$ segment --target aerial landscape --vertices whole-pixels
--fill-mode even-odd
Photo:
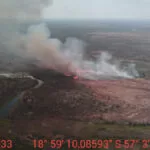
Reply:
[[[55,139],[68,140],[83,140],[112,139],[116,140],[137,139],[139,141],[134,148],[135,150],[148,149],[149,143],[146,148],[142,140],[150,138],[150,119],[149,115],[150,111],[150,21],[123,20],[78,19],[74,20],[40,19],[35,20],[26,20],[19,22],[5,19],[1,19],[0,24],[0,116],[0,131],[1,139],[13,140],[13,150],[22,149],[33,149],[33,140],[38,139],[57,140]],[[45,150],[49,150],[49,145],[47,142],[41,149]],[[116,149],[114,142],[108,149]],[[67,149],[65,142],[61,149]],[[119,149],[126,149],[122,143]],[[28,13],[27,9],[24,13]],[[88,149],[86,147],[81,149]],[[105,147],[100,149],[106,149]]]

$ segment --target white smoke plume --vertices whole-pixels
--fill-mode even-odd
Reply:
[[[47,7],[52,4],[52,0],[0,0],[0,46],[5,48],[5,50],[7,50],[11,52],[20,52],[20,50],[16,47],[19,42],[20,38],[20,32],[19,34],[20,24],[24,21],[33,21],[42,19],[41,16],[42,13],[44,8]]]
[[[131,65],[129,65],[125,71],[125,68],[120,69],[119,63],[117,63],[118,65],[109,62],[112,58],[112,57],[109,53],[103,52],[102,53],[97,61],[91,61],[84,59],[85,42],[75,38],[67,38],[65,42],[63,43],[57,39],[55,39],[51,38],[51,34],[48,28],[45,24],[39,24],[41,25],[37,25],[30,27],[26,35],[24,36],[22,44],[25,44],[23,45],[25,53],[26,51],[27,57],[32,57],[33,59],[37,59],[44,66],[49,68],[53,68],[61,72],[66,73],[78,74],[78,76],[86,78],[94,79],[98,79],[102,77],[122,77],[131,78],[138,75],[137,70],[136,72],[135,66]],[[127,69],[129,70],[131,71],[127,71]]]
[[[41,16],[41,14],[44,8],[49,5],[52,1],[48,0],[1,0],[0,3],[0,18],[9,19],[33,19],[31,20],[35,19],[39,19]]]
[[[89,61],[84,59],[84,52],[86,43],[76,38],[67,38],[64,44],[60,40],[51,38],[51,34],[48,28],[45,24],[35,25],[31,26],[28,30],[26,34],[20,34],[18,29],[18,25],[11,26],[13,24],[8,24],[9,28],[4,28],[5,30],[1,29],[3,34],[0,35],[0,43],[6,46],[10,51],[19,53],[26,58],[30,58],[38,60],[43,66],[51,69],[55,69],[63,73],[78,74],[78,76],[91,79],[98,79],[105,76],[112,77],[110,76],[131,78],[138,74],[134,68],[136,67],[132,65],[129,70],[135,70],[133,71],[128,71],[124,69],[125,68],[120,69],[119,65],[112,64],[108,61],[112,59],[108,53],[102,53],[97,61]],[[6,0],[2,0],[0,3],[0,17],[13,19],[13,22],[18,21],[24,19],[39,19],[41,15],[42,10],[48,4],[49,0],[25,0],[27,1],[19,0],[12,0],[10,1]]]

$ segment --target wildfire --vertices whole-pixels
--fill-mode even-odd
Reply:
[[[73,76],[74,81],[75,80],[78,80],[80,78],[78,77],[84,76],[84,75],[89,73],[93,73],[93,71],[91,70],[77,69],[76,69],[75,73],[69,73],[71,72],[67,73],[69,72],[65,73],[64,74],[64,75],[70,77],[68,76]]]
[[[91,70],[83,69],[75,68],[74,66],[75,70],[76,71],[71,72],[73,71],[68,71],[72,69],[68,69],[71,68],[72,64],[70,62],[67,64],[67,68],[69,68],[65,70],[69,70],[63,73],[63,74],[68,77],[72,77],[74,80],[78,80],[80,78],[78,77],[84,76],[84,75],[89,73],[93,73],[93,71]],[[54,70],[58,70],[56,67],[52,66],[50,67]]]
[[[64,73],[64,75],[70,77],[68,76],[73,76],[74,81],[75,80],[78,80],[82,73],[83,74],[88,73],[90,71],[86,70],[77,69],[75,74],[73,73]]]
[[[74,80],[78,80],[80,78],[78,76],[74,76],[73,78]]]
[[[74,81],[75,80],[78,80],[79,78],[79,76],[78,75],[74,75],[70,73],[71,74],[67,73],[64,73],[64,75],[68,77],[73,76]]]
[[[69,77],[72,76],[73,76],[74,81],[75,80],[78,80],[81,72],[81,70],[76,70],[76,73],[64,73],[64,75]]]

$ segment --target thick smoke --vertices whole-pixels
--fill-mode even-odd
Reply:
[[[45,24],[35,25],[31,26],[28,30],[26,34],[19,34],[19,25],[15,23],[18,22],[23,19],[39,19],[42,11],[45,6],[47,6],[50,1],[48,0],[25,0],[27,1],[19,0],[15,0],[11,1],[5,0],[0,1],[0,17],[7,18],[11,18],[11,24],[8,24],[8,27],[0,28],[2,29],[0,37],[0,41],[5,47],[11,51],[21,55],[25,58],[35,59],[46,68],[53,69],[57,70],[63,73],[78,75],[78,76],[91,79],[97,79],[108,76],[109,77],[113,76],[118,77],[122,77],[131,78],[139,74],[135,71],[135,65],[128,66],[129,69],[125,68],[120,68],[119,63],[115,64],[110,63],[111,57],[108,53],[102,53],[97,61],[89,61],[84,59],[84,52],[86,43],[76,38],[67,38],[63,44],[60,40],[51,38],[51,34],[48,28]]]
[[[42,65],[46,67],[55,69],[61,72],[66,73],[78,74],[78,76],[86,78],[94,79],[98,79],[102,77],[122,77],[131,78],[138,75],[134,65],[130,65],[126,68],[121,68],[118,62],[114,64],[110,63],[111,59],[112,61],[112,57],[109,53],[105,52],[102,52],[102,53],[97,61],[91,61],[84,59],[84,52],[86,44],[82,41],[78,39],[74,38],[67,38],[65,42],[63,43],[57,39],[55,39],[51,38],[51,34],[48,28],[45,24],[42,24],[30,27],[27,33],[24,37],[23,46],[28,58],[29,57],[39,60],[39,61]]]
[[[20,42],[20,34],[19,32],[20,28],[20,24],[24,21],[32,21],[39,20],[41,19],[41,15],[44,8],[49,6],[52,2],[52,0],[0,0],[0,45],[6,51],[13,52],[17,53],[22,54],[19,48],[17,47]]]
[[[0,18],[8,19],[12,18],[11,19],[23,20],[21,19],[39,19],[41,17],[41,13],[44,8],[49,5],[51,1],[49,0],[1,0],[0,3]]]

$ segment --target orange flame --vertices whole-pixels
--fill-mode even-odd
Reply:
[[[78,76],[74,76],[73,79],[76,80],[80,78]]]

